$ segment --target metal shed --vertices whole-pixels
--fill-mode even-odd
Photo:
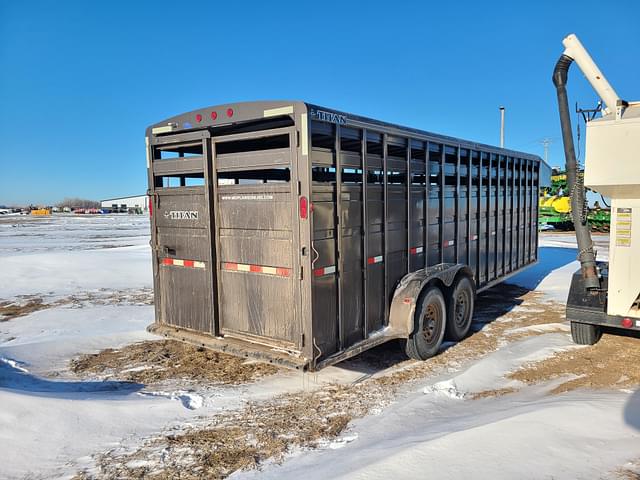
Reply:
[[[536,156],[395,125],[297,101],[266,101],[219,105],[175,116],[149,127],[146,132],[149,187],[153,207],[152,234],[156,320],[150,331],[223,351],[312,370],[329,365],[393,338],[407,338],[407,354],[423,359],[436,352],[445,334],[458,340],[466,335],[473,311],[474,293],[501,281],[538,260],[537,199],[544,162]]]

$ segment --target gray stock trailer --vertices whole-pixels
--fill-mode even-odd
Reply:
[[[444,338],[460,340],[469,332],[475,295],[537,261],[538,188],[548,167],[539,157],[386,123],[296,101],[267,101],[219,105],[176,116],[147,128],[147,161],[152,209],[152,238],[156,319],[149,331],[216,350],[314,371],[392,339],[404,339],[408,356],[424,360],[436,353]]]

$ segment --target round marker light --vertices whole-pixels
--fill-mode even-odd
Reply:
[[[217,112],[213,111],[211,113],[211,118],[212,120],[216,120],[217,118]]]
[[[621,322],[622,327],[627,328],[631,328],[633,325],[633,321],[629,318],[623,318]]]
[[[197,114],[195,118],[196,118],[196,120],[198,123],[202,121],[202,116],[201,114]]]
[[[234,110],[232,108],[228,108],[226,111],[227,118],[228,117],[232,117],[234,113]]]

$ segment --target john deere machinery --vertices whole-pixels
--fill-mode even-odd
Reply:
[[[559,171],[553,168],[551,179],[551,183],[550,187],[541,189],[539,201],[539,223],[541,228],[552,227],[557,230],[572,230],[574,227],[571,212],[571,203],[567,188],[567,176],[566,171]],[[594,201],[592,205],[585,205],[585,210],[589,224],[591,225],[592,230],[600,232],[608,232],[610,224],[610,209],[603,197],[599,200]],[[584,171],[579,171],[578,175],[582,176]]]

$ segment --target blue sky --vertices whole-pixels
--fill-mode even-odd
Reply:
[[[479,1],[416,2],[368,2],[325,1],[267,2],[57,1],[40,2],[0,0],[0,204],[52,203],[70,195],[98,199],[146,192],[144,128],[171,115],[214,104],[259,99],[300,99],[362,115],[495,145],[499,140],[499,104],[507,107],[506,146],[542,155],[541,138],[551,137],[550,164],[561,165],[563,158],[551,71],[562,49],[561,40],[567,33],[576,32],[622,98],[637,101],[640,75],[640,28],[634,25],[640,15],[640,3],[630,0],[612,1],[605,12],[602,1],[483,2]],[[598,99],[574,66],[570,74],[570,100],[590,108]]]

